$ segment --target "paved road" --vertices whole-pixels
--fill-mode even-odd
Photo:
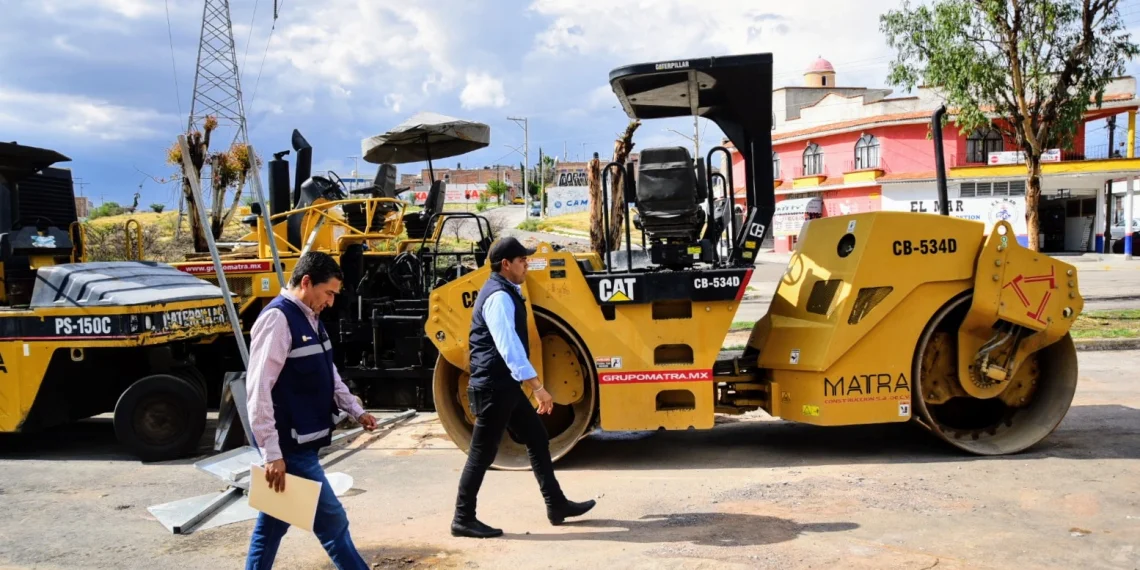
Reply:
[[[914,424],[820,428],[753,415],[719,418],[715,429],[637,434],[597,433],[585,439],[556,466],[561,487],[574,499],[598,498],[598,507],[580,520],[555,528],[545,522],[542,500],[531,472],[489,472],[479,498],[479,518],[505,530],[503,538],[482,541],[450,537],[447,530],[465,457],[446,436],[434,414],[422,414],[400,428],[364,436],[333,457],[330,469],[353,477],[353,489],[342,498],[358,545],[373,568],[646,568],[898,569],[1033,568],[1136,568],[1140,563],[1140,477],[1140,387],[1134,382],[1140,351],[1079,354],[1081,377],[1074,404],[1057,430],[1038,446],[1018,456],[982,458],[956,453]],[[206,570],[242,567],[253,522],[248,521],[180,536],[171,535],[145,510],[150,505],[219,491],[218,481],[191,466],[193,460],[145,465],[119,452],[109,420],[94,420],[31,438],[0,439],[0,490],[5,514],[0,519],[0,567],[59,569],[93,568]],[[294,530],[285,535],[276,569],[331,568],[319,543],[310,533]]]

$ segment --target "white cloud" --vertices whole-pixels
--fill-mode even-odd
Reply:
[[[160,139],[169,137],[175,126],[177,118],[149,109],[135,108],[75,95],[23,91],[0,87],[0,131],[12,134],[8,138],[34,136],[38,138],[65,137],[71,140],[117,142]]]
[[[49,13],[62,15],[86,8],[110,12],[131,19],[138,19],[164,13],[164,3],[160,0],[40,0],[41,7]]]
[[[384,101],[385,105],[393,111],[397,113],[401,112],[402,106],[405,99],[403,95],[396,93],[391,93],[385,96]]]
[[[378,90],[388,94],[386,103],[389,108],[399,107],[403,101],[417,95],[456,88],[461,77],[453,60],[451,12],[438,7],[392,1],[327,0],[319,3],[293,3],[287,5],[269,46],[262,82],[264,91],[259,97],[286,98],[289,94],[312,93],[318,88],[352,91],[354,98]],[[265,46],[267,29],[256,29],[252,46]],[[252,69],[260,63],[260,58],[251,57],[247,65]]]
[[[609,0],[533,0],[530,10],[551,20],[549,25],[535,36],[533,58],[555,58],[567,61],[584,56],[596,56],[612,62],[611,68],[642,62],[760,52],[773,52],[777,86],[800,84],[803,69],[817,57],[822,56],[836,64],[839,83],[881,85],[891,53],[878,31],[880,13],[898,7],[895,0],[788,2],[760,4],[735,0],[640,0],[632,2],[613,2]]]
[[[460,100],[463,108],[468,109],[487,107],[502,108],[508,103],[502,80],[485,73],[467,72],[466,85],[460,94]]]

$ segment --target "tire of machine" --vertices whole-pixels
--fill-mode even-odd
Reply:
[[[183,366],[173,370],[172,373],[188,381],[197,388],[202,395],[204,401],[207,401],[208,408],[208,395],[207,382],[205,377],[195,366]]]
[[[206,412],[205,398],[194,383],[184,378],[168,374],[155,374],[138,379],[121,394],[115,407],[113,423],[118,440],[132,453],[144,461],[161,461],[179,458],[196,450],[205,428]]]
[[[551,458],[555,463],[573,449],[578,441],[592,431],[597,420],[598,390],[595,370],[591,366],[592,361],[588,352],[578,336],[558,321],[556,317],[536,309],[535,314],[540,333],[557,332],[578,353],[579,363],[587,377],[584,387],[587,391],[582,400],[571,406],[556,405],[556,412],[575,408],[580,414],[574,414],[571,425],[565,426],[561,433],[551,433],[551,426],[546,425],[550,441]],[[474,417],[470,417],[466,392],[466,375],[440,355],[435,366],[433,386],[433,397],[439,419],[449,437],[462,452],[468,453],[472,434]],[[531,469],[525,446],[515,441],[506,431],[500,443],[498,454],[490,467],[495,470],[514,471]],[[551,416],[541,416],[545,424],[552,420]]]

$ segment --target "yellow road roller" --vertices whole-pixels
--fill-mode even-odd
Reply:
[[[806,222],[766,315],[756,323],[742,356],[717,359],[750,280],[760,244],[769,233],[775,205],[771,167],[771,55],[755,54],[633,65],[614,70],[608,79],[627,115],[640,120],[695,115],[715,121],[744,158],[746,210],[741,221],[722,205],[734,203],[732,172],[711,174],[706,166],[721,147],[695,158],[683,147],[642,149],[639,164],[608,164],[603,172],[603,201],[616,207],[636,208],[647,251],[631,253],[628,215],[621,250],[608,243],[605,255],[568,253],[543,242],[529,261],[525,285],[533,362],[555,402],[553,414],[542,416],[551,437],[551,456],[561,458],[592,431],[712,429],[715,415],[759,410],[790,421],[829,426],[917,421],[952,446],[977,455],[1018,453],[1047,437],[1068,412],[1077,382],[1077,360],[1069,329],[1084,307],[1074,266],[1019,246],[1008,222],[993,225],[938,214],[878,212],[820,218]],[[490,273],[485,266],[431,290],[425,334],[438,348],[432,395],[443,426],[460,449],[468,450],[474,419],[466,402],[468,338],[474,298]],[[525,448],[505,434],[495,466],[502,469],[529,469]],[[617,188],[609,188],[610,173],[624,171]],[[939,184],[940,204],[947,204],[944,173]],[[941,110],[934,117],[935,141],[940,140]],[[725,188],[719,208],[712,191]]]

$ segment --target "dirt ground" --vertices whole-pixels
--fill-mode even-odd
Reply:
[[[537,486],[530,472],[491,472],[480,497],[480,518],[505,530],[502,538],[482,540],[452,538],[447,531],[464,456],[446,439],[434,415],[423,414],[395,429],[361,438],[336,455],[329,470],[350,473],[356,485],[344,498],[355,540],[375,568],[780,568],[953,569],[964,568],[1138,568],[1140,562],[1140,388],[1135,381],[1140,351],[1080,354],[1081,382],[1074,407],[1057,431],[1034,450],[1014,457],[980,458],[957,454],[917,427],[818,428],[762,418],[724,419],[714,431],[594,435],[556,465],[562,485],[572,499],[597,498],[600,504],[581,521],[554,528],[546,522]],[[118,452],[109,421],[94,420],[34,438],[0,438],[0,568],[176,568],[180,570],[242,568],[252,522],[237,523],[182,536],[172,535],[149,514],[147,506],[221,490],[215,479],[192,468],[193,459],[165,464],[142,464]],[[284,539],[276,569],[332,568],[314,536],[294,529]]]

